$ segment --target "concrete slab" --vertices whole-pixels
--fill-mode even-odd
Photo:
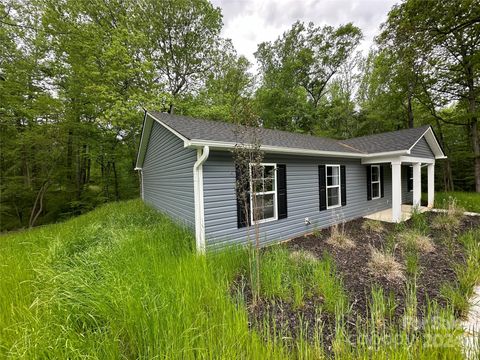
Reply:
[[[365,216],[364,217],[364,218],[374,220],[386,222],[395,222],[393,221],[392,220],[392,209],[390,208],[385,210],[381,211]],[[402,218],[401,216],[402,221],[405,221],[411,218],[414,208],[412,205],[402,205]],[[427,207],[425,207],[421,206],[418,210],[422,213],[431,210]]]

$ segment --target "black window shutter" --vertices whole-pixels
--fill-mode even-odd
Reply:
[[[277,164],[277,209],[278,219],[287,218],[288,213],[287,210],[287,191],[286,168],[286,164]]]
[[[367,200],[372,200],[371,189],[371,166],[369,165],[366,166],[367,176]]]
[[[325,165],[319,165],[318,170],[319,168],[319,209],[320,211],[325,210],[327,209],[326,198],[326,169]]]
[[[250,185],[248,167],[244,167],[236,166],[236,187],[237,209],[237,227],[240,228],[245,227],[250,224],[250,196],[249,189]],[[243,187],[243,189],[237,189],[238,186]],[[242,180],[242,175],[244,177]]]
[[[406,168],[407,180],[407,189],[408,191],[412,191],[413,189],[413,181],[411,180],[412,176],[413,168],[411,166],[407,166]]]
[[[341,191],[341,205],[344,206],[347,204],[346,184],[346,169],[345,165],[341,165],[340,167],[340,171]]]
[[[382,199],[384,196],[384,166],[382,165],[379,167],[380,171],[380,180],[381,194]]]

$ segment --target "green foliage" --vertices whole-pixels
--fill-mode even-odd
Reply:
[[[455,199],[458,206],[466,211],[480,213],[480,194],[471,192],[439,192],[441,191],[435,193],[435,207],[440,208],[447,209],[449,205],[449,199]],[[424,198],[426,199],[426,194],[422,194]]]
[[[201,256],[195,255],[193,238],[189,230],[180,228],[167,218],[136,200],[106,205],[67,222],[1,236],[0,248],[0,358],[24,358],[149,358],[161,354],[169,358],[306,358],[324,357],[322,327],[315,328],[314,340],[308,342],[305,330],[295,339],[274,337],[268,320],[255,329],[250,328],[242,294],[231,294],[233,281],[248,269],[248,253],[239,249],[230,249]],[[360,321],[355,328],[355,334],[350,333],[345,324],[342,308],[346,309],[346,296],[330,257],[326,254],[320,260],[305,251],[293,255],[280,245],[266,250],[262,255],[263,290],[289,296],[295,307],[302,308],[304,296],[313,291],[325,297],[324,310],[337,314],[332,352],[334,356],[344,359],[372,358],[393,359],[411,359],[462,358],[461,338],[450,307],[442,309],[432,302],[428,308],[422,325],[416,321],[415,285],[408,283],[409,303],[405,327],[398,327],[390,322],[396,307],[392,294],[385,294],[381,288],[372,289],[367,325]],[[451,299],[459,298],[458,309],[471,293],[473,283],[479,280],[480,256],[480,232],[474,230],[459,238],[467,253],[467,270],[458,268],[457,274],[462,284],[452,288]],[[421,325],[421,331],[410,331]]]
[[[422,213],[417,209],[415,207],[411,215],[411,220],[413,227],[413,229],[420,233],[424,235],[427,235],[429,231],[429,227],[427,218],[426,213]]]
[[[263,342],[258,333],[249,330],[247,316],[244,309],[235,305],[228,295],[229,287],[234,276],[243,268],[246,261],[246,253],[242,251],[228,251],[198,258],[193,249],[193,240],[190,231],[178,227],[165,217],[137,201],[105,205],[92,212],[64,223],[2,237],[0,256],[2,264],[0,268],[0,357],[5,358],[36,358],[40,357],[69,358],[85,357],[100,358],[151,358],[160,354],[169,358],[211,357],[216,358],[256,357],[267,358],[286,357],[286,349],[273,344],[274,339]]]
[[[267,127],[289,130],[295,130],[310,133],[320,124],[320,116],[317,112],[321,101],[327,92],[329,82],[332,77],[346,61],[362,38],[361,30],[350,23],[336,28],[330,26],[318,27],[311,23],[307,25],[297,21],[292,27],[273,43],[267,42],[260,44],[255,55],[260,65],[260,70],[262,74],[262,83],[256,94],[256,100],[259,114]]]
[[[460,236],[458,240],[466,249],[467,256],[465,264],[457,264],[455,271],[458,282],[456,283],[448,283],[443,285],[441,290],[444,297],[446,298],[457,313],[462,315],[466,315],[469,307],[469,300],[473,293],[473,290],[476,285],[480,283],[480,275],[479,271],[480,267],[480,229],[474,229]]]
[[[293,302],[296,307],[301,307],[306,297],[310,297],[313,295],[321,295],[324,301],[322,305],[324,310],[334,314],[336,310],[341,313],[345,312],[348,301],[341,281],[338,277],[332,259],[325,253],[322,259],[315,258],[312,254],[301,252],[292,252],[279,246],[270,249],[262,256],[261,263],[261,273],[260,282],[262,295],[273,299],[277,297],[284,300]]]

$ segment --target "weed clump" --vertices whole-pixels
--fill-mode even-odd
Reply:
[[[458,205],[456,198],[449,197],[447,206],[446,207],[446,212],[440,214],[435,217],[432,222],[432,228],[449,232],[449,233],[455,231],[460,227],[461,221],[464,215],[464,209]]]
[[[419,251],[423,253],[430,253],[434,251],[435,247],[431,238],[427,235],[422,234],[420,231],[414,229],[410,229],[402,232],[397,235],[397,240],[404,250],[409,251],[407,250]]]
[[[345,231],[344,224],[343,222],[341,225],[337,224],[333,225],[330,229],[330,237],[326,240],[328,244],[338,248],[346,250],[347,249],[351,249],[355,247],[355,243],[349,238]]]
[[[369,232],[377,233],[381,233],[385,230],[383,224],[379,221],[368,219],[364,221],[362,225],[362,229]]]
[[[403,267],[400,263],[396,261],[393,255],[389,253],[381,251],[371,246],[371,256],[370,260],[367,265],[371,273],[375,276],[383,277],[390,281],[404,281]]]

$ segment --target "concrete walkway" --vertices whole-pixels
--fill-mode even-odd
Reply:
[[[465,354],[467,359],[480,359],[480,286],[476,286],[474,289],[474,293],[470,301],[470,308],[468,316],[466,320],[461,323],[462,327],[464,330],[464,341],[463,339]]]

